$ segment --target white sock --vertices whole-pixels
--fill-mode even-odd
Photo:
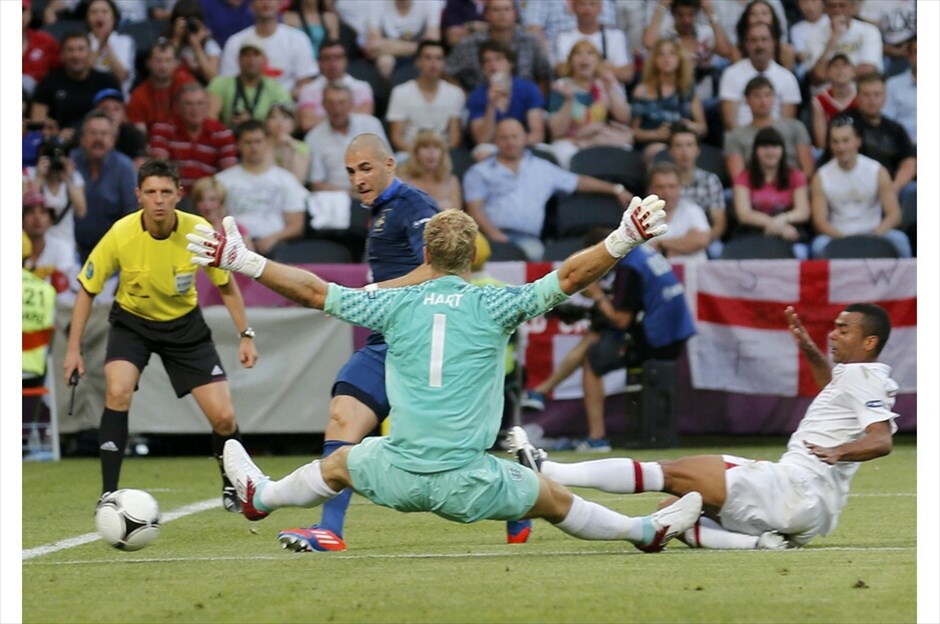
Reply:
[[[256,497],[263,506],[270,509],[288,506],[299,507],[314,507],[337,495],[339,492],[332,490],[323,479],[320,467],[320,460],[316,460],[299,468],[279,481],[269,481],[257,492]]]
[[[679,539],[692,548],[700,548],[738,550],[753,549],[757,548],[758,536],[751,535],[729,531],[713,520],[704,516],[699,519],[696,525],[684,532]]]
[[[580,487],[590,487],[611,493],[624,494],[657,491],[662,491],[664,486],[664,474],[659,462],[638,462],[628,458],[612,458],[574,463],[561,463],[544,460],[539,471],[565,486]]]
[[[642,523],[640,519],[625,516],[593,502],[586,501],[575,494],[571,509],[563,521],[555,525],[559,529],[572,536],[587,540],[627,540],[636,541],[642,539],[643,535]]]

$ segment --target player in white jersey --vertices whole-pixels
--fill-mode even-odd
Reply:
[[[778,462],[748,460],[728,455],[704,455],[659,462],[643,462],[620,458],[566,464],[548,461],[545,452],[531,447],[522,428],[515,428],[509,433],[510,448],[519,461],[568,486],[594,487],[611,493],[667,492],[678,497],[692,490],[702,493],[705,516],[681,537],[689,546],[722,549],[780,548],[805,545],[812,537],[831,533],[847,500],[851,480],[860,463],[890,454],[896,414],[891,411],[898,387],[890,377],[891,367],[876,361],[890,334],[890,321],[885,310],[874,304],[858,303],[847,306],[836,319],[829,339],[834,366],[811,339],[792,306],[785,310],[792,337],[811,365],[815,381],[822,387],[790,439],[786,451]]]
[[[447,210],[433,216],[424,227],[424,256],[433,277],[424,283],[401,288],[353,290],[329,283],[299,268],[282,265],[245,250],[233,218],[224,221],[224,236],[204,227],[189,235],[194,262],[241,272],[299,303],[322,310],[338,318],[382,332],[388,343],[386,383],[391,408],[389,436],[368,438],[303,466],[277,482],[265,476],[238,442],[225,447],[225,467],[244,502],[243,513],[249,520],[260,520],[278,507],[319,505],[349,486],[376,503],[402,511],[429,511],[452,521],[547,519],[568,534],[584,539],[629,541],[642,550],[660,551],[667,540],[693,526],[701,513],[701,496],[693,491],[648,517],[631,518],[582,499],[540,474],[485,452],[495,441],[500,422],[506,343],[518,324],[541,314],[598,279],[635,246],[665,232],[663,202],[656,196],[631,202],[619,227],[604,241],[569,258],[556,270],[530,285],[500,288],[468,284],[478,229],[474,220],[461,211]],[[283,531],[279,538],[285,548],[299,551],[304,544]]]

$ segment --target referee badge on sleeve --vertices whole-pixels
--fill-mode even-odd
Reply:
[[[184,294],[188,292],[194,283],[195,276],[195,272],[187,272],[185,273],[175,273],[175,283],[177,294]]]

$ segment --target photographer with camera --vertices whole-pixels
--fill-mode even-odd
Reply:
[[[205,86],[219,74],[222,49],[205,24],[202,10],[197,0],[179,0],[173,7],[164,36],[172,46],[181,66],[198,79]]]
[[[588,426],[588,437],[575,446],[575,450],[587,452],[607,452],[612,449],[606,438],[604,416],[605,391],[602,378],[607,373],[649,360],[676,360],[681,354],[685,343],[696,331],[684,294],[684,289],[666,259],[647,244],[634,249],[619,262],[612,273],[613,279],[608,293],[600,286],[601,282],[592,284],[581,293],[595,302],[592,307],[558,306],[552,313],[565,322],[571,323],[584,318],[591,318],[591,327],[580,343],[570,351],[548,379],[526,393],[521,405],[531,409],[543,410],[545,396],[579,367],[583,368],[582,380],[585,412]],[[591,231],[585,238],[588,245],[604,233]]]

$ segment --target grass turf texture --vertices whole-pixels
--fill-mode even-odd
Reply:
[[[238,621],[501,622],[589,621],[726,622],[908,622],[916,620],[916,447],[912,438],[897,440],[892,455],[862,466],[854,479],[851,498],[835,532],[801,550],[781,552],[692,550],[675,541],[664,554],[645,555],[626,543],[580,541],[538,520],[528,545],[506,545],[504,523],[484,522],[462,527],[428,514],[399,514],[354,496],[347,521],[348,552],[295,554],[280,550],[276,531],[319,519],[320,510],[280,510],[256,524],[216,507],[166,523],[158,540],[142,552],[122,553],[98,541],[26,559],[23,563],[23,622],[234,622]],[[97,460],[74,459],[53,464],[23,463],[23,549],[27,550],[94,531],[93,513],[99,479]],[[211,458],[145,458],[126,460],[121,483],[153,492],[164,513],[218,496],[218,473]],[[725,451],[749,457],[777,459],[785,441],[769,446],[724,446],[666,451],[632,451],[631,457],[646,459]],[[661,494],[617,496],[586,489],[581,494],[627,514],[641,515],[653,510]],[[271,476],[282,476],[310,458],[260,456],[256,461]],[[552,458],[567,462],[589,456],[553,452]]]

